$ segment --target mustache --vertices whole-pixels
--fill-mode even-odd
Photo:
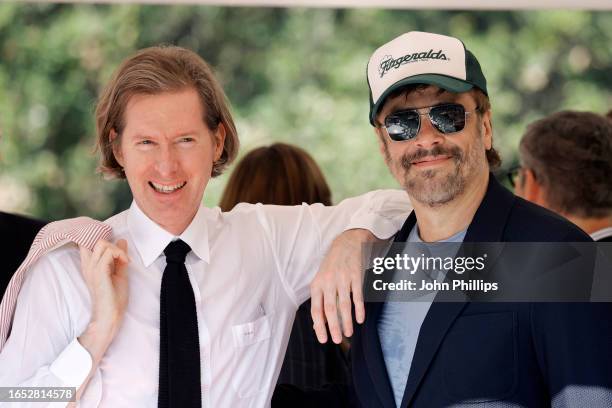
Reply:
[[[423,149],[421,148],[411,153],[403,155],[400,162],[402,167],[407,170],[413,165],[412,162],[417,161],[425,157],[432,156],[430,157],[441,156],[448,156],[454,159],[459,162],[463,159],[463,153],[459,147],[455,146],[444,147],[439,145],[435,145],[432,149]]]

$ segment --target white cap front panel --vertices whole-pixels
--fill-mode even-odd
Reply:
[[[437,34],[413,31],[402,35],[377,49],[372,56],[368,64],[368,77],[374,103],[376,103],[382,94],[392,85],[405,78],[423,74],[441,74],[466,81],[465,49],[462,42],[455,38]]]

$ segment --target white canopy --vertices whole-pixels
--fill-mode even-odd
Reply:
[[[362,7],[377,8],[408,9],[470,9],[493,10],[540,9],[563,9],[612,10],[612,1],[608,0],[488,0],[366,0],[132,0],[128,1],[122,0],[78,0],[62,2],[115,3],[186,4],[200,4],[230,6],[273,7],[314,7],[337,8],[358,8]]]

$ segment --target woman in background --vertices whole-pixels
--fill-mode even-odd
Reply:
[[[331,192],[320,169],[312,157],[301,148],[281,143],[276,143],[269,146],[257,148],[248,153],[235,167],[222,196],[220,206],[223,211],[229,211],[239,202],[285,205],[294,205],[320,203],[331,206]],[[346,356],[341,346],[328,341],[325,345],[319,343],[312,328],[312,321],[310,313],[310,299],[300,306],[296,315],[283,364],[277,384],[291,384],[300,388],[309,387],[319,387],[331,383],[347,383],[350,375],[350,370]]]

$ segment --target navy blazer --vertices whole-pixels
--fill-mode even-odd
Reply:
[[[612,406],[612,303],[534,303],[434,302],[422,325],[402,401],[401,407],[436,407],[461,406],[469,401],[469,407],[547,407],[560,391],[571,385],[601,387],[610,399],[597,406]],[[464,242],[574,242],[591,241],[590,237],[573,224],[549,211],[515,196],[499,184],[491,173],[486,194],[467,230]],[[377,326],[383,303],[366,303],[366,322],[356,327],[351,346],[353,384],[350,406],[393,408],[395,403],[379,340]],[[404,242],[416,222],[414,211],[394,240]],[[569,406],[576,406],[577,402],[570,402]]]

